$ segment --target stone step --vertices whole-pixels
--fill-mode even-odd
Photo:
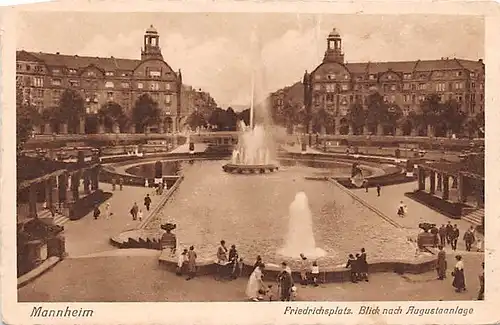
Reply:
[[[477,225],[481,225],[482,223],[483,218],[485,215],[484,209],[477,209],[463,216],[462,219],[467,221],[477,226]]]
[[[53,223],[60,226],[64,225],[66,222],[70,221],[70,219],[57,212],[52,218],[52,214],[49,209],[44,209],[40,211],[37,211],[38,218],[43,219],[53,219]]]

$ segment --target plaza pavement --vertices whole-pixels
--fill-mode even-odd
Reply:
[[[472,224],[463,219],[452,219],[428,207],[405,196],[404,193],[414,191],[418,186],[417,181],[381,187],[381,195],[379,198],[375,188],[370,188],[367,194],[365,189],[357,189],[353,190],[358,197],[377,209],[391,219],[402,226],[407,229],[414,229],[416,233],[421,232],[417,224],[426,222],[435,223],[438,227],[450,221],[452,225],[456,224],[460,230],[460,235],[457,247],[457,252],[471,254],[477,254],[477,253],[465,251],[465,244],[462,238],[464,233]],[[397,209],[402,200],[409,210],[406,216],[402,218],[397,215]],[[483,235],[476,233],[479,238],[483,241]],[[449,251],[452,249],[448,245]]]
[[[133,203],[137,202],[139,209],[143,210],[144,219],[147,217],[147,212],[143,203],[144,196],[149,193],[152,199],[152,203],[150,210],[154,209],[159,200],[155,193],[154,189],[137,187],[124,186],[122,191],[119,190],[119,185],[113,192],[111,184],[99,183],[99,187],[104,191],[113,193],[112,197],[100,205],[101,215],[97,220],[94,219],[92,211],[81,219],[65,223],[63,232],[66,242],[66,250],[70,258],[71,257],[83,256],[94,253],[117,249],[109,243],[110,237],[118,234],[126,230],[132,229],[139,225],[140,221],[133,221],[130,212]],[[109,219],[105,219],[104,207],[109,201],[110,209],[113,214]]]
[[[150,253],[139,256],[115,256],[71,259],[66,259],[39,278],[18,290],[18,301],[23,302],[111,302],[214,301],[246,301],[245,290],[247,278],[240,278],[234,281],[220,282],[209,276],[201,277],[188,281],[162,268],[156,255]],[[317,288],[298,286],[298,301],[390,301],[399,300],[403,301],[434,300],[475,300],[479,286],[478,276],[481,269],[482,255],[468,255],[464,257],[467,291],[457,294],[451,285],[452,279],[448,268],[448,278],[443,281],[436,280],[435,271],[417,275],[399,275],[392,273],[374,274],[370,276],[370,282],[322,284]],[[454,265],[452,257],[448,256],[448,265]]]

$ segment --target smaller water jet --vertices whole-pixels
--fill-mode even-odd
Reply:
[[[300,254],[304,254],[308,258],[312,259],[321,257],[326,255],[326,251],[316,246],[315,237],[314,238],[312,215],[307,196],[303,191],[296,194],[294,201],[290,204],[289,211],[289,226],[287,235],[285,238],[285,245],[278,252],[279,255],[295,258],[299,258]]]

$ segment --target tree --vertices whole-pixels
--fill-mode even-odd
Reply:
[[[240,120],[244,121],[245,124],[248,125],[250,124],[250,110],[249,108],[242,111],[238,114],[238,120]]]
[[[104,126],[108,131],[112,131],[115,124],[117,124],[122,132],[125,129],[128,123],[128,118],[124,112],[123,108],[118,103],[114,102],[106,102],[101,108],[98,113],[98,118],[100,122],[104,124]]]
[[[467,118],[466,114],[460,110],[459,103],[454,100],[447,100],[442,106],[442,110],[438,120],[445,122],[439,124],[442,128],[443,126],[445,130],[438,135],[446,134],[446,132],[450,131],[455,134],[460,134],[463,130],[463,126]]]
[[[34,126],[41,122],[41,117],[39,113],[35,107],[30,104],[29,100],[24,100],[22,85],[21,85],[19,81],[16,84],[16,147],[19,152],[30,137],[32,135]]]
[[[70,89],[66,89],[62,94],[57,108],[54,112],[54,118],[57,123],[67,123],[68,127],[68,132],[73,133],[78,133],[80,123],[80,119],[85,113],[84,100],[80,94],[74,90]]]
[[[225,126],[226,123],[225,118],[225,111],[223,110],[219,107],[216,107],[212,112],[208,120],[208,124],[216,126],[217,131],[218,130],[223,130]]]
[[[199,127],[204,127],[208,124],[207,123],[203,115],[200,111],[196,110],[189,115],[186,122],[190,127],[193,130]]]
[[[237,119],[238,121],[237,115],[234,111],[232,107],[228,107],[226,111],[225,112],[225,122],[224,129],[230,131],[235,131],[236,129]]]
[[[382,95],[377,91],[375,91],[368,95],[367,98],[366,124],[370,132],[376,133],[378,124],[382,122],[384,112],[386,112],[387,108]]]
[[[353,134],[358,135],[363,133],[363,128],[365,124],[365,112],[361,103],[357,99],[355,102],[351,104],[349,110],[347,118],[350,125],[352,126]]]
[[[133,108],[132,117],[133,122],[136,124],[136,130],[139,132],[145,132],[147,127],[160,123],[160,110],[158,107],[158,103],[153,100],[148,94],[143,94],[137,99]]]
[[[395,128],[399,126],[403,117],[403,112],[401,108],[396,104],[393,104],[389,105],[385,105],[386,110],[382,116],[383,117],[381,123],[383,124],[384,130],[384,134],[395,134]]]

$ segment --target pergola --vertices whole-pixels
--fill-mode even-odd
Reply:
[[[426,191],[426,179],[429,178],[430,184],[429,194],[436,195],[436,191],[442,192],[442,200],[450,201],[450,177],[453,181],[452,186],[457,188],[457,203],[466,203],[471,196],[475,198],[478,207],[484,207],[484,156],[482,159],[470,158],[466,161],[457,163],[447,162],[431,162],[423,163],[418,165],[418,191]]]

